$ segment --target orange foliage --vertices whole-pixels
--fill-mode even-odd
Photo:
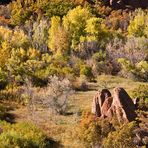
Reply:
[[[10,22],[10,20],[5,18],[4,16],[0,16],[0,24],[7,24],[7,26]]]

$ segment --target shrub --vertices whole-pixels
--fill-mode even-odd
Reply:
[[[10,56],[11,52],[11,48],[9,44],[8,43],[4,41],[4,42],[1,43],[0,49],[0,53],[1,57],[0,61],[1,73],[3,68],[4,69],[6,65],[7,61]]]
[[[125,77],[130,77],[130,74],[134,68],[134,67],[129,60],[128,60],[124,58],[119,58],[118,61],[121,66],[121,69],[120,74]]]
[[[80,140],[81,140],[85,147],[89,147],[87,148],[98,145],[102,145],[102,144],[104,137],[107,137],[108,133],[112,131],[113,129],[112,125],[106,120],[102,120],[98,118],[97,118],[89,112],[83,112],[82,118],[79,126],[79,130],[77,131],[79,131],[78,135]]]
[[[5,118],[6,113],[7,115],[7,110],[8,112],[10,108],[0,104],[0,120],[4,120]]]
[[[34,106],[39,105],[44,108],[48,108],[54,113],[61,114],[65,114],[67,109],[68,104],[68,100],[69,96],[73,93],[70,82],[69,80],[65,78],[61,79],[59,77],[55,76],[51,76],[48,81],[48,86],[41,89],[33,87],[31,83],[29,81],[27,84],[24,88],[24,90],[23,97],[26,98],[26,102],[31,112],[32,111],[33,113]]]
[[[41,55],[39,51],[33,48],[30,48],[26,51],[25,49],[19,48],[21,49],[13,49],[11,53],[11,57],[8,59],[7,64],[7,69],[9,73],[9,79],[14,81],[12,82],[18,85],[21,85],[25,83],[25,79],[27,78],[31,78],[33,84],[37,86],[39,85],[41,86],[45,85],[42,83],[44,82],[41,77],[37,75],[40,73],[38,73],[41,69],[45,69],[44,68],[43,64],[45,64],[45,62],[41,60]]]
[[[93,54],[92,57],[92,70],[94,75],[96,76],[100,74],[111,74],[112,70],[112,66],[107,58],[107,56],[106,52],[105,52],[101,50],[100,51]]]
[[[50,3],[47,3],[45,7],[44,5],[44,8],[43,8],[45,12],[45,15],[50,18],[53,16],[58,16],[62,17],[67,14],[68,11],[74,8],[75,5],[73,3],[66,0],[62,1],[60,0],[56,0],[54,1],[50,1]]]
[[[110,133],[109,134],[107,138],[106,137],[103,143],[103,147],[106,148],[110,148],[110,147],[114,148],[118,147],[127,148],[135,148],[135,145],[133,143],[133,138],[134,136],[133,131],[136,125],[136,123],[135,122],[131,122],[131,123],[126,124],[121,127],[117,130]]]
[[[141,85],[135,89],[133,89],[135,90],[131,92],[132,99],[133,98],[139,98],[139,103],[138,104],[139,108],[142,108],[140,109],[145,108],[143,109],[148,108],[148,85]]]
[[[9,50],[9,48],[13,49],[12,48],[20,48],[20,47],[25,48],[25,49],[29,47],[30,42],[28,36],[24,32],[23,30],[16,27],[13,31],[10,29],[5,27],[0,26],[0,44],[2,42],[6,43],[4,44],[5,45],[3,48],[5,47],[6,48],[7,47],[8,49],[7,50]],[[7,46],[5,44],[7,44]],[[12,45],[10,46],[10,45]],[[9,47],[9,48],[8,47]]]
[[[135,77],[137,77],[136,74],[138,74],[138,69],[137,64],[141,62],[142,61],[146,61],[147,57],[147,51],[146,51],[148,46],[147,43],[147,39],[144,37],[138,38],[134,37],[130,37],[126,39],[128,40],[123,40],[116,38],[111,42],[107,45],[106,49],[107,53],[107,58],[108,56],[109,60],[113,67],[113,73],[117,73],[122,70],[124,70],[124,74],[128,73],[127,72],[131,72],[131,69]],[[142,62],[142,65],[147,65]],[[146,66],[143,67],[146,68]],[[144,73],[143,77],[145,75]],[[120,63],[121,65],[118,64]],[[142,72],[141,75],[142,77]],[[126,71],[125,70],[126,68]]]
[[[5,90],[1,90],[0,93],[0,100],[5,101],[10,101],[19,103],[24,104],[24,102],[21,97],[22,90],[20,89],[22,88],[6,88]]]
[[[2,71],[1,67],[0,70],[0,90],[5,88],[8,82],[6,73]]]
[[[97,53],[93,54],[92,58],[94,58],[92,59],[98,62],[103,61],[106,59],[106,53],[101,50],[102,51],[96,52]]]
[[[111,29],[116,30],[120,29],[121,30],[124,32],[126,32],[129,24],[129,19],[130,21],[129,16],[130,16],[129,13],[123,10],[114,10],[116,11],[111,11],[111,14],[107,17],[106,21],[106,25]]]
[[[74,73],[74,71],[69,63],[70,63],[69,61],[69,57],[58,54],[59,55],[57,55],[53,57],[52,58],[49,64],[50,65],[47,65],[46,69],[48,74],[47,75],[47,76],[56,75],[59,77],[65,77],[70,78],[68,77],[73,77]]]
[[[134,71],[134,73],[138,79],[139,80],[143,80],[141,81],[147,82],[148,80],[148,62],[146,61],[142,61],[138,63],[136,63],[135,73]]]
[[[48,89],[45,89],[43,93],[45,94],[44,96],[45,106],[48,98],[49,103],[47,103],[47,106],[57,113],[60,114],[64,114],[66,112],[68,104],[68,99],[69,97],[72,93],[71,85],[69,80],[65,78],[63,79],[61,79],[55,76],[51,77],[50,76],[49,82],[47,88]]]
[[[33,22],[33,26],[31,31],[30,26],[31,28],[29,20],[27,25],[27,22],[26,25],[27,26],[26,29],[28,26],[28,30],[29,38],[33,39],[32,40],[31,44],[32,44],[34,48],[44,52],[47,51],[47,46],[48,34],[49,24],[47,20],[43,19],[42,19],[39,21]]]
[[[90,88],[88,88],[87,80],[85,76],[81,76],[77,78],[72,82],[72,86],[74,90],[81,91],[86,91]]]
[[[133,78],[137,80],[146,81],[147,83],[148,77],[148,65],[147,61],[142,61],[138,63],[135,63],[135,65],[133,64],[128,60],[123,58],[119,58],[118,61],[120,64],[122,69],[121,70],[120,74],[121,74],[125,77],[129,77]]]
[[[11,24],[14,25],[19,25],[25,23],[25,22],[29,17],[30,19],[31,13],[31,7],[32,1],[30,2],[26,1],[26,0],[21,2],[20,0],[16,0],[18,1],[13,1],[10,6],[11,6]]]
[[[50,141],[48,141],[46,136],[44,134],[39,128],[34,125],[30,123],[19,123],[11,125],[11,124],[5,122],[1,122],[1,124],[3,131],[0,135],[0,143],[1,147],[6,148],[10,147],[13,148],[19,147],[22,148],[36,148],[43,147],[41,148],[50,147]]]
[[[94,78],[92,71],[92,68],[88,66],[84,65],[82,67],[81,65],[80,74],[81,75],[87,76],[85,77],[89,79],[89,80],[93,80]]]

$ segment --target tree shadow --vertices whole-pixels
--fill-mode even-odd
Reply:
[[[65,115],[66,116],[70,116],[74,114],[74,112],[65,112],[64,116]]]
[[[11,123],[15,123],[15,115],[9,112],[10,111],[14,110],[15,109],[10,106],[8,106],[4,104],[0,104],[0,120],[1,120]]]
[[[47,143],[47,146],[44,147],[49,148],[50,145],[50,148],[64,148],[64,147],[61,143],[54,140],[50,138],[48,138],[46,139]]]
[[[0,5],[3,4],[1,5],[8,4],[11,2],[13,1],[11,0],[1,0],[0,3]]]
[[[3,120],[12,124],[16,123],[15,120],[15,115],[11,113],[5,113],[1,119],[2,120]]]

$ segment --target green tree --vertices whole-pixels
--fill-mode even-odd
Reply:
[[[85,31],[86,31],[86,37],[87,41],[91,42],[92,40],[92,42],[95,41],[97,42],[99,46],[101,46],[105,43],[102,42],[106,42],[109,37],[110,37],[110,33],[109,30],[107,30],[103,22],[103,19],[101,18],[92,17],[92,19],[91,17],[88,21],[87,19]]]
[[[56,52],[58,50],[56,46],[56,40],[57,40],[56,36],[58,32],[58,30],[60,26],[61,22],[60,17],[55,16],[51,18],[51,26],[49,30],[49,40],[48,45],[52,52]]]
[[[32,0],[27,1],[29,0],[20,1],[22,0],[16,0],[18,1],[13,1],[10,6],[11,6],[11,23],[14,25],[18,25],[24,23],[25,23],[25,22],[31,15],[32,8],[31,7],[33,3],[34,5],[34,1]]]
[[[9,44],[5,41],[6,42],[2,42],[0,49],[0,56],[1,54],[0,62],[0,66],[1,68],[5,68],[5,66],[9,57],[10,57],[11,52],[11,48]]]
[[[31,48],[28,50],[27,51],[22,48],[17,48],[19,49],[13,49],[11,53],[11,57],[8,59],[7,64],[7,69],[10,75],[11,79],[13,79],[15,83],[23,82],[24,84],[24,80],[27,78],[31,78],[33,84],[35,83],[34,80],[34,79],[39,77],[36,75],[37,71],[38,71],[43,68],[43,63],[45,63],[41,60],[41,56],[39,52],[35,49]]]
[[[92,40],[98,40],[99,31],[101,30],[101,25],[102,19],[94,17],[93,17],[88,20],[87,21],[86,28],[85,29],[88,35],[88,41],[89,39]]]
[[[136,14],[133,20],[131,17],[130,22],[130,24],[128,28],[128,34],[131,35],[135,36],[136,37],[147,36],[148,34],[148,12],[144,12],[144,10],[139,9],[135,12]]]
[[[63,17],[63,24],[64,28],[68,31],[71,41],[71,48],[75,50],[77,50],[77,47],[80,42],[80,40],[81,36],[85,36],[86,35],[85,28],[87,20],[93,15],[88,11],[90,10],[86,8],[82,8],[81,6],[79,6],[75,8],[74,9],[69,11],[67,15]]]
[[[67,12],[75,7],[75,4],[68,0],[54,0],[50,1],[49,3],[49,1],[45,4],[43,8],[45,12],[45,15],[50,18],[54,16],[58,16],[62,17],[67,14]]]
[[[31,37],[32,37],[32,41],[33,47],[40,50],[41,51],[47,52],[45,51],[47,51],[48,43],[48,34],[49,24],[47,20],[42,19],[42,20],[37,21],[33,23],[32,33],[33,31],[33,33]]]
[[[62,25],[62,23],[59,17],[52,17],[51,22],[51,28],[49,30],[49,47],[54,54],[56,53],[57,54],[67,54],[70,48],[69,35],[67,31],[66,31]]]

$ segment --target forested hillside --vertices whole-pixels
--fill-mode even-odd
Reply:
[[[100,145],[104,148],[113,148],[117,147],[130,148],[138,146],[146,146],[148,143],[148,128],[145,122],[147,117],[148,103],[148,11],[147,7],[148,2],[145,0],[118,0],[23,0],[2,0],[0,3],[0,118],[2,121],[0,123],[0,144],[3,148],[8,147],[18,147],[22,148],[35,147],[50,147],[71,146],[72,148],[79,147],[94,147]],[[112,120],[101,120],[90,113],[91,106],[92,92],[95,96],[95,92],[99,89],[109,89],[112,91],[114,87],[125,87],[129,93],[132,99],[137,98],[140,100],[136,105],[136,109],[134,110],[137,118],[125,124],[118,123],[115,116]],[[147,136],[143,136],[140,140],[133,140],[136,134],[132,132],[137,129],[137,126],[140,130],[147,131]],[[63,137],[59,136],[65,129],[69,129],[68,134]],[[89,103],[89,107],[81,107],[81,103],[87,104],[87,100]],[[81,94],[86,93],[86,98],[81,99]],[[127,137],[119,139],[117,137],[123,136],[127,133]],[[112,142],[112,138],[117,138],[117,142]],[[69,127],[71,126],[76,127],[77,131]],[[72,140],[68,140],[71,132]],[[33,123],[20,123],[26,121]],[[24,116],[21,115],[24,109]],[[6,122],[14,123],[12,125]],[[7,143],[3,142],[5,138]],[[39,133],[38,137],[35,132]],[[29,135],[28,131],[32,131]],[[78,133],[78,137],[74,134]]]

